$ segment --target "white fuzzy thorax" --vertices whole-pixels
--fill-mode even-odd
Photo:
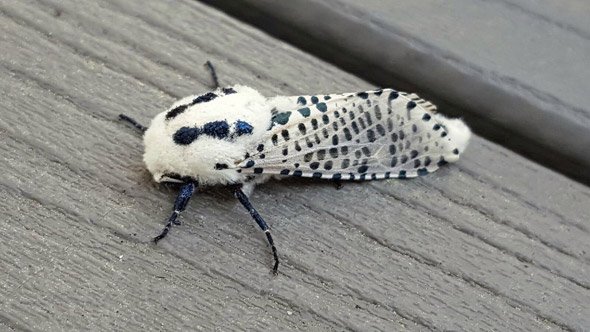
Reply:
[[[170,120],[165,119],[168,110],[157,115],[152,121],[144,136],[145,151],[144,156],[144,161],[148,169],[152,174],[156,182],[160,182],[163,175],[170,173],[174,173],[193,178],[203,185],[224,184],[238,182],[242,182],[244,175],[236,172],[237,162],[244,159],[247,149],[257,144],[270,125],[271,117],[270,107],[266,102],[266,98],[255,90],[244,86],[233,86],[237,93],[214,99],[208,102],[193,105],[181,114]],[[251,135],[244,135],[237,137],[232,141],[213,138],[203,135],[190,145],[177,145],[171,138],[179,128],[189,126],[201,126],[208,122],[225,120],[231,127],[237,120],[246,121],[254,127]],[[194,95],[183,99],[175,103],[170,109],[189,102],[198,96]],[[230,168],[222,170],[215,169],[215,164],[226,164]]]

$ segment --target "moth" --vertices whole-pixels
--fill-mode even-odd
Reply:
[[[247,198],[255,186],[272,178],[289,177],[304,177],[339,181],[344,180],[362,181],[395,178],[404,179],[427,175],[447,163],[457,161],[467,146],[471,135],[470,130],[462,120],[448,118],[436,112],[436,107],[416,95],[389,89],[380,89],[352,93],[265,97],[253,88],[241,85],[220,88],[214,70],[208,61],[217,87],[214,91],[186,97],[176,102],[167,110],[155,116],[148,128],[125,115],[120,115],[121,119],[129,122],[142,132],[145,149],[143,161],[156,182],[179,182],[181,187],[174,204],[173,211],[161,233],[153,239],[156,243],[166,236],[198,187],[220,185],[228,186],[265,234],[274,258],[273,272],[277,274],[279,263],[278,254],[268,225]]]

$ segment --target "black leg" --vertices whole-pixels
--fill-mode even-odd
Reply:
[[[266,223],[250,202],[248,198],[241,189],[242,184],[233,186],[234,194],[235,196],[240,202],[248,211],[252,217],[257,223],[259,226],[265,233],[268,242],[271,247],[273,255],[275,262],[272,270],[275,275],[278,273],[279,260],[276,248],[268,226]]]
[[[179,224],[177,218],[180,214],[186,207],[196,188],[197,184],[194,182],[190,182],[185,184],[181,187],[180,191],[175,201],[174,206],[173,212],[164,228],[160,234],[153,239],[155,243],[164,238],[168,233],[173,224]]]
[[[341,180],[334,180],[335,185],[337,190],[339,190],[343,188],[343,184],[342,184]]]
[[[131,124],[137,129],[141,131],[143,134],[147,129],[148,128],[142,125],[132,118],[127,116],[123,114],[119,114],[119,119],[127,122]]]
[[[220,87],[217,74],[215,69],[213,65],[210,61],[206,61],[205,65],[209,70],[211,74],[214,84],[214,88],[216,89]]]

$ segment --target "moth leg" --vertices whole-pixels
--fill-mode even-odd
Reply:
[[[339,190],[343,188],[343,185],[341,180],[334,180],[334,183],[336,187],[336,190]]]
[[[232,186],[234,191],[235,196],[246,209],[257,223],[262,230],[265,234],[268,242],[271,247],[275,263],[272,270],[275,275],[278,273],[279,260],[276,248],[269,228],[267,224],[260,215],[257,211],[252,205],[247,197],[242,190],[242,185],[241,184]]]
[[[174,204],[173,212],[164,228],[160,234],[153,239],[154,243],[156,243],[160,240],[164,238],[168,233],[173,224],[179,224],[177,218],[183,210],[184,211],[197,186],[196,182],[188,182],[182,186]]]
[[[120,114],[119,117],[120,120],[125,121],[129,123],[139,130],[143,133],[147,130],[147,127],[146,127],[142,125],[132,118],[127,116],[123,114]]]
[[[216,89],[220,87],[217,74],[215,69],[213,65],[210,61],[206,61],[205,65],[208,69],[210,72],[212,79],[214,83],[214,88]]]

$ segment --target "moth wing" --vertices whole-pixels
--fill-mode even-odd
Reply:
[[[276,97],[268,100],[274,105],[271,128],[265,133],[261,142],[249,152],[249,157],[239,164],[243,173],[284,175],[347,180],[364,180],[388,178],[407,178],[428,174],[447,162],[455,162],[464,150],[470,137],[470,129],[460,120],[447,118],[434,112],[437,108],[417,96],[388,89],[349,94],[318,96]]]

